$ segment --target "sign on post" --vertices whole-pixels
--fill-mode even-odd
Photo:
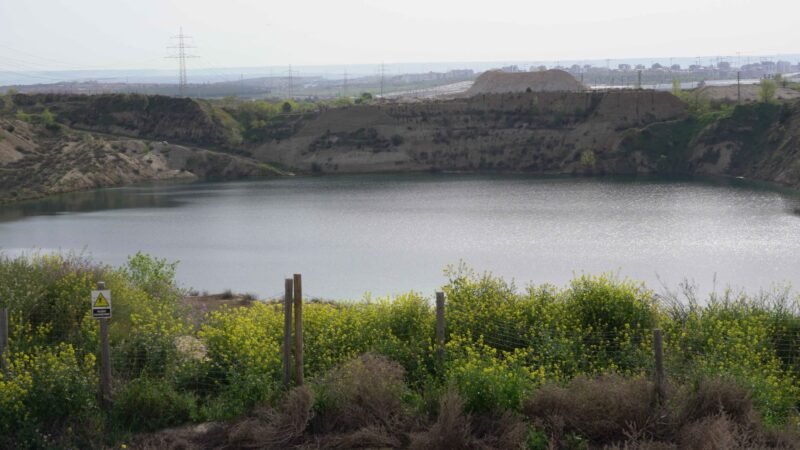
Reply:
[[[110,290],[93,290],[91,294],[92,316],[95,319],[110,319],[112,316],[111,295]]]

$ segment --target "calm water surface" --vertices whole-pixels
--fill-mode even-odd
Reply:
[[[752,291],[771,288],[775,283],[800,284],[800,197],[738,181],[666,181],[655,179],[612,179],[544,178],[516,176],[414,174],[282,179],[242,182],[184,184],[121,188],[58,197],[0,208],[0,251],[13,255],[39,249],[83,252],[116,266],[138,250],[180,262],[178,277],[183,286],[216,292],[229,288],[265,296],[281,293],[284,278],[291,273],[303,272],[305,293],[330,298],[359,298],[366,292],[383,295],[415,290],[429,294],[447,281],[443,268],[462,260],[472,268],[515,279],[518,285],[547,282],[563,285],[577,273],[619,272],[661,291],[662,283],[674,289],[684,278],[696,281],[702,293],[728,284]]]

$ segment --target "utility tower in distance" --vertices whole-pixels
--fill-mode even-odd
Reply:
[[[186,63],[186,58],[196,58],[197,56],[187,54],[185,49],[195,48],[194,46],[187,44],[187,40],[192,38],[190,36],[184,35],[181,27],[177,36],[170,37],[171,39],[176,40],[176,45],[169,46],[168,48],[177,51],[173,54],[166,57],[170,59],[178,59],[179,63],[179,96],[185,96],[187,84]]]
[[[384,94],[384,86],[385,66],[383,62],[382,61],[380,68],[380,97],[382,98]]]

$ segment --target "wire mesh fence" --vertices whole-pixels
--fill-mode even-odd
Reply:
[[[98,401],[103,364],[99,323],[90,316],[91,275],[44,290],[34,289],[37,303],[7,302],[7,325],[0,314],[0,345],[5,330],[9,337],[1,347],[0,391],[43,389],[49,392],[81,392],[93,398],[93,406],[130,419],[139,415],[197,420],[232,418],[258,403],[273,400],[298,381],[299,366],[305,381],[316,384],[333,370],[365,353],[379,353],[400,364],[410,389],[422,392],[432,384],[454,384],[463,391],[475,390],[474,398],[507,401],[510,392],[518,398],[546,383],[564,384],[577,377],[612,373],[649,380],[656,385],[685,384],[704,376],[731,376],[748,386],[775,417],[785,417],[796,404],[800,374],[800,316],[795,311],[759,310],[708,307],[697,313],[672,316],[643,296],[624,297],[605,286],[587,285],[562,294],[532,289],[522,295],[509,290],[447,285],[440,310],[435,299],[416,294],[358,302],[332,302],[304,293],[302,297],[302,340],[298,340],[293,309],[290,313],[287,358],[286,297],[295,309],[294,292],[276,292],[264,299],[238,303],[233,295],[227,305],[195,309],[156,282],[143,289],[123,279],[108,278],[114,312],[109,322],[110,405]],[[183,416],[157,409],[190,403]],[[656,335],[659,329],[663,340],[659,359]],[[293,359],[302,344],[303,361],[299,364]]]

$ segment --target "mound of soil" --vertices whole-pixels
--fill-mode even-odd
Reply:
[[[499,71],[488,71],[481,74],[466,93],[471,96],[481,94],[516,92],[525,92],[529,90],[533,92],[576,91],[582,91],[586,88],[569,73],[561,70],[549,70],[537,72],[521,72],[511,73]]]

